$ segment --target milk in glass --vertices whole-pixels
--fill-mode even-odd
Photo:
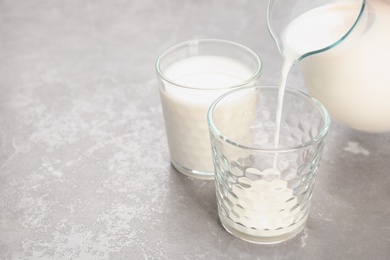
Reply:
[[[169,88],[169,86],[165,87],[164,91],[160,91],[165,120],[166,127],[169,146],[172,162],[180,171],[181,167],[202,172],[214,172],[210,142],[209,131],[206,116],[209,107],[214,100],[228,90],[238,86],[252,77],[253,73],[246,65],[234,59],[221,56],[206,55],[202,56],[193,56],[179,61],[169,66],[165,71],[164,75],[177,85],[182,87]],[[240,106],[246,105],[245,102],[240,101],[235,105],[231,106],[227,109],[235,109]]]

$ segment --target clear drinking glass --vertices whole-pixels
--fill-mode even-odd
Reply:
[[[160,93],[172,165],[179,171],[187,175],[198,178],[209,179],[214,179],[214,169],[211,155],[209,134],[206,117],[209,106],[217,97],[230,90],[257,84],[260,77],[262,64],[260,59],[255,52],[244,46],[230,41],[214,39],[204,39],[185,42],[172,47],[159,56],[156,65]]]
[[[220,221],[227,231],[241,239],[255,243],[274,243],[283,241],[293,237],[303,229],[308,216],[313,189],[325,144],[325,140],[330,124],[330,118],[325,108],[318,101],[299,91],[287,88],[284,97],[279,140],[279,145],[275,148],[274,140],[276,127],[275,119],[276,107],[278,96],[278,86],[253,86],[232,91],[223,95],[212,104],[208,113],[208,119],[215,170],[215,178],[217,202]]]

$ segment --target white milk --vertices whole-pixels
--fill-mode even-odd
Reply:
[[[240,178],[238,182],[250,187],[245,189],[240,185],[233,185],[232,189],[235,196],[228,194],[228,198],[233,206],[226,205],[226,208],[229,208],[229,219],[223,216],[223,222],[242,232],[253,236],[270,237],[281,236],[302,229],[307,216],[301,209],[300,203],[295,195],[293,195],[293,189],[287,187],[287,182],[276,177],[281,174],[276,170],[271,168],[261,172],[256,169],[252,169],[252,174],[258,174],[268,176],[274,176],[274,179],[267,180],[266,177],[256,181],[252,181],[246,178]],[[251,210],[243,209],[248,206]]]
[[[364,19],[348,40],[333,49],[306,59],[310,62],[303,61],[304,73],[308,82],[315,81],[316,92],[311,89],[312,94],[323,102],[336,118],[346,112],[349,105],[354,108],[346,113],[349,124],[357,126],[361,121],[366,130],[378,130],[390,121],[390,109],[390,100],[387,94],[390,90],[390,86],[384,91],[385,86],[380,88],[387,95],[386,106],[377,96],[372,100],[360,100],[356,103],[359,95],[372,97],[369,84],[364,81],[360,83],[355,81],[356,76],[345,74],[346,68],[355,68],[350,72],[363,74],[368,70],[356,70],[356,61],[353,56],[361,56],[366,50],[374,47],[374,42],[380,40],[385,26],[390,24],[389,16],[390,10],[378,4],[377,19],[382,19],[379,25],[374,22],[370,30],[376,27],[375,40],[369,39],[362,40],[360,36],[364,33],[368,21]],[[239,185],[234,185],[233,189],[236,196],[229,196],[233,206],[227,205],[229,218],[222,216],[225,223],[246,234],[257,236],[280,236],[299,230],[303,227],[307,216],[303,212],[292,189],[287,187],[287,182],[276,177],[276,179],[269,181],[262,179],[255,182],[248,180],[249,188],[243,188]],[[334,43],[341,38],[352,25],[356,19],[360,5],[353,3],[336,3],[312,10],[295,19],[287,28],[282,38],[284,64],[282,70],[277,109],[274,147],[277,148],[279,144],[280,123],[282,112],[282,107],[287,77],[291,67],[300,56],[308,52],[326,47]],[[386,111],[375,111],[378,115],[373,116],[382,122],[378,124],[371,124],[375,119],[368,122],[368,118],[361,119],[357,115],[363,112],[355,109],[362,102],[370,102],[372,106],[377,102],[381,102],[378,107],[386,108]],[[324,92],[337,95],[342,94],[343,101],[335,106],[332,99],[323,101]],[[279,172],[276,165],[277,153],[274,158],[274,167],[261,172],[277,176]],[[385,67],[384,61],[390,61],[389,50],[383,59],[375,57],[375,62],[380,60],[379,65]],[[383,40],[390,49],[390,30],[387,29]],[[377,64],[365,64],[364,66],[376,68]],[[380,51],[387,50],[379,43],[375,43],[380,45]],[[244,209],[247,203],[253,210]],[[372,111],[365,111],[364,114],[370,115]],[[323,75],[330,76],[323,81]],[[363,38],[371,37],[366,33]],[[334,52],[344,52],[348,49],[347,54]],[[388,119],[385,124],[382,119]],[[372,74],[375,69],[370,69]],[[375,56],[380,56],[379,52]],[[371,74],[367,78],[371,78]]]
[[[276,119],[275,117],[276,128],[274,136],[274,148],[277,149],[279,145],[279,141],[281,118],[283,107],[283,102],[288,74],[295,61],[302,55],[308,52],[326,47],[340,39],[346,33],[346,26],[351,25],[351,16],[345,17],[344,13],[333,12],[336,10],[348,10],[348,8],[340,5],[333,4],[324,8],[316,9],[297,18],[288,26],[282,37],[283,53],[282,53],[284,60],[281,75],[278,97]],[[263,195],[254,200],[256,211],[248,218],[238,219],[234,222],[242,223],[250,229],[238,225],[234,227],[247,234],[259,236],[280,236],[302,228],[308,216],[298,215],[302,214],[300,205],[297,201],[297,197],[293,195],[293,189],[287,187],[287,182],[280,179],[276,179],[271,182],[262,180],[250,188],[258,191]],[[275,154],[273,168],[267,170],[270,174],[279,175],[276,163],[279,154]],[[252,200],[253,193],[240,195],[238,205],[243,200]],[[333,29],[338,27],[339,31]],[[356,10],[354,13],[356,20]],[[359,7],[356,4],[354,8]]]
[[[227,91],[227,88],[238,85],[249,79],[253,76],[253,72],[243,64],[236,60],[220,56],[195,56],[180,61],[173,64],[167,68],[164,74],[175,83],[186,87],[172,87],[167,86],[165,91],[160,91],[166,126],[170,152],[173,163],[191,170],[213,173],[214,171],[211,152],[209,132],[206,115],[210,105],[215,99]],[[239,101],[237,104],[230,107],[230,109],[235,109],[240,106],[247,104]]]
[[[285,48],[283,55],[296,60],[304,54],[331,46],[342,38],[351,28],[355,22],[361,9],[361,5],[355,2],[341,2],[337,3],[332,3],[316,8],[305,13],[293,20],[282,34],[282,43]],[[360,34],[355,36],[360,36],[363,31],[360,31]],[[356,28],[352,31],[356,32]],[[351,39],[350,35],[347,39]],[[324,53],[329,53],[329,50]]]
[[[367,9],[363,17],[347,42],[321,53],[304,58],[300,63],[305,81],[310,94],[315,98],[322,102],[332,116],[339,121],[356,129],[368,132],[379,132],[390,131],[390,71],[389,67],[390,55],[390,2],[375,0],[369,0]],[[342,23],[351,24],[351,20],[356,18],[356,9],[360,7],[352,3],[347,4],[334,4],[306,13],[292,23],[286,31],[286,36],[284,44],[299,53],[303,53],[319,44],[331,43],[341,32],[325,30],[330,23],[339,22],[342,30]]]
[[[297,202],[297,198],[293,193],[293,189],[287,187],[287,182],[278,178],[270,182],[262,179],[260,181],[252,182],[250,189],[236,189],[235,193],[238,196],[230,198],[234,205],[229,214],[230,220],[226,217],[225,222],[244,233],[256,236],[281,236],[301,229],[306,221],[307,215],[303,215],[300,203]],[[324,7],[318,8],[302,15],[294,20],[287,28],[282,36],[283,54],[284,62],[282,67],[276,117],[275,119],[276,127],[274,138],[274,148],[278,148],[280,131],[281,118],[283,107],[282,107],[288,74],[295,61],[297,61],[303,54],[326,47],[334,43],[342,37],[351,26],[356,19],[358,11],[359,5],[353,3],[349,4],[331,4]],[[307,77],[314,79],[330,66],[336,66],[335,71],[346,65],[331,64],[336,61],[331,61],[320,67],[318,73],[306,73]],[[273,168],[264,170],[278,177],[279,173],[276,163],[279,155],[275,154]],[[244,204],[249,200],[251,203],[251,207],[257,210],[251,211],[244,210],[238,215],[234,213],[242,211],[240,206],[236,207],[234,206]],[[354,33],[358,36],[362,34],[361,27]],[[332,55],[325,52],[323,55],[325,60]],[[344,75],[335,74],[336,80]],[[352,64],[354,60],[349,58],[348,63]],[[321,87],[325,88],[328,86],[324,83]],[[242,223],[244,227],[235,223]]]
[[[255,236],[282,236],[289,233],[300,231],[303,227],[307,217],[302,210],[301,206],[293,192],[293,189],[287,187],[287,182],[278,177],[270,182],[263,179],[255,182],[249,181],[251,187],[243,190],[239,185],[233,186],[236,197],[228,198],[234,205],[229,211],[229,218],[224,218],[224,222],[238,230],[244,233]],[[361,7],[356,4],[349,6],[342,4],[331,4],[331,5],[311,11],[299,17],[291,23],[282,38],[283,52],[284,61],[281,73],[281,79],[279,91],[276,118],[275,117],[276,128],[274,136],[274,149],[278,148],[280,131],[281,118],[283,107],[282,108],[287,78],[290,70],[296,60],[302,55],[308,52],[326,47],[334,43],[343,36],[356,19],[357,9]],[[275,154],[273,168],[262,171],[275,176],[281,175],[276,165],[278,154]],[[251,203],[250,207],[256,210],[245,210],[240,205],[244,205],[249,202]]]

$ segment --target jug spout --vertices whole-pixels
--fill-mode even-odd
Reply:
[[[318,1],[296,0],[270,0],[268,4],[267,13],[267,21],[268,29],[277,46],[280,53],[283,57],[293,59],[295,64],[304,58],[319,53],[323,52],[335,47],[347,39],[363,16],[366,4],[366,0],[344,0],[340,1],[322,0]]]

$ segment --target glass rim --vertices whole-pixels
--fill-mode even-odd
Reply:
[[[256,85],[254,86],[250,86],[230,91],[222,95],[215,100],[211,105],[207,113],[207,121],[209,128],[218,138],[227,143],[242,149],[247,150],[268,153],[286,153],[302,149],[308,147],[321,141],[325,138],[328,133],[330,127],[330,123],[331,119],[329,114],[327,110],[321,102],[307,94],[299,90],[292,88],[285,87],[285,94],[289,93],[294,95],[299,96],[312,102],[314,106],[318,109],[322,115],[324,120],[324,123],[321,129],[317,135],[308,141],[295,146],[284,148],[260,148],[241,144],[233,140],[229,137],[225,135],[215,126],[213,118],[213,113],[216,107],[222,99],[236,92],[248,89],[269,89],[278,91],[280,86],[272,85]]]
[[[157,73],[163,80],[173,85],[177,86],[181,88],[195,90],[227,90],[231,89],[231,90],[245,86],[254,80],[258,78],[261,74],[263,65],[260,57],[251,49],[242,44],[227,40],[221,39],[194,39],[196,40],[191,40],[179,43],[169,48],[160,54],[157,59],[155,65]],[[161,62],[171,53],[183,47],[187,46],[191,46],[198,45],[205,43],[216,43],[225,44],[237,47],[243,50],[256,59],[258,65],[255,71],[252,76],[238,84],[226,87],[220,88],[222,87],[208,88],[202,88],[192,87],[181,84],[179,84],[173,80],[167,77],[166,76],[161,69]]]

